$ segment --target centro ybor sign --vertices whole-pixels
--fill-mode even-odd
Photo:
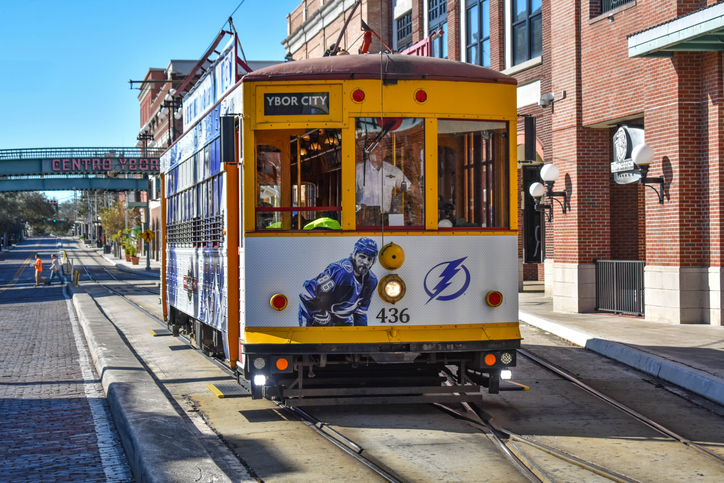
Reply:
[[[54,174],[76,174],[95,173],[106,174],[112,172],[118,174],[128,173],[129,174],[159,174],[159,158],[57,158],[55,159],[42,159],[42,166],[43,173]]]
[[[277,115],[329,115],[329,92],[311,92],[309,93],[290,93],[264,94],[264,114],[268,116]]]

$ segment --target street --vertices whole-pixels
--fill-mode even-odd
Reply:
[[[5,481],[106,481],[121,482],[134,481],[106,401],[73,309],[62,287],[55,281],[53,286],[34,287],[34,255],[37,250],[48,267],[51,253],[55,253],[56,238],[33,238],[0,255],[0,330],[4,336],[0,340],[0,417],[4,423],[0,427],[0,471]],[[49,278],[45,269],[44,278]]]

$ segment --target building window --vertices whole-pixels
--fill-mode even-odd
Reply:
[[[513,66],[542,55],[542,0],[512,0],[512,34],[513,56]]]
[[[396,19],[397,27],[397,50],[400,51],[412,46],[412,11],[410,11]]]
[[[447,58],[448,54],[447,47],[447,0],[429,0],[428,9],[428,18],[429,30],[428,35],[434,35],[432,50],[432,57]],[[438,37],[436,33],[441,30],[443,33]]]
[[[490,29],[489,6],[489,0],[468,0],[466,11],[466,61],[469,63],[486,67],[490,67]]]
[[[635,0],[602,0],[601,5],[602,14],[626,4],[630,3]]]

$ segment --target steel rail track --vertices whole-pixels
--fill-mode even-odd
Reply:
[[[518,353],[544,368],[573,383],[582,389],[615,407],[658,432],[724,465],[724,457],[718,455],[667,428],[621,403],[587,385],[572,375],[556,367],[548,361],[523,349],[519,349]]]
[[[366,466],[387,481],[391,483],[404,483],[408,480],[403,480],[362,454],[364,449],[332,428],[328,425],[317,420],[299,408],[285,406],[279,401],[273,401],[283,410],[294,416],[338,448],[362,464]],[[166,323],[124,295],[93,278],[85,265],[78,258],[78,262],[85,272],[89,280],[121,298],[156,321],[166,328]],[[228,375],[233,378],[237,378],[235,372],[228,366],[214,358],[209,356],[201,350],[195,347],[191,340],[179,334],[178,338],[207,359],[213,362]],[[106,268],[100,265],[107,273],[117,281],[132,285],[113,276]]]
[[[339,433],[327,424],[320,421],[305,412],[298,407],[289,407],[280,402],[274,401],[278,406],[287,412],[293,414],[309,427],[347,454],[373,471],[387,481],[393,483],[404,483],[408,481],[399,476],[394,474],[391,470],[384,468],[370,457],[364,455],[365,450],[353,441]]]
[[[124,280],[118,278],[106,267],[101,264],[97,265],[102,269],[112,278],[116,281],[131,286],[135,289],[139,289],[154,295],[158,295],[157,292],[148,289],[144,287],[139,287]],[[85,255],[89,255],[90,257],[103,258],[103,257],[94,251],[81,247],[80,250],[82,250]],[[80,260],[74,252],[75,257],[84,269],[89,279],[96,283],[100,283],[100,281],[94,279],[90,274],[87,268]],[[155,279],[143,274],[137,274],[129,272],[123,272],[138,277],[146,277],[150,279]],[[103,285],[104,287],[108,288],[107,286]]]
[[[544,483],[553,483],[557,481],[549,475],[529,458],[517,443],[523,443],[591,473],[619,483],[640,483],[636,480],[628,477],[544,444],[531,441],[524,437],[516,434],[496,424],[491,416],[474,403],[461,403],[466,409],[466,414],[441,404],[436,404],[439,408],[455,417],[467,421],[470,425],[483,431],[493,440],[506,456],[510,458],[513,462],[530,481]],[[473,417],[468,415],[473,413]]]
[[[126,295],[113,289],[100,281],[93,279],[85,265],[79,259],[78,262],[84,270],[90,281],[104,288],[110,292],[120,297],[126,302],[142,312],[151,318],[165,329],[169,326],[160,318],[132,300]],[[237,375],[230,367],[217,359],[209,356],[200,349],[193,345],[192,341],[184,335],[180,335],[176,338],[182,341],[194,350],[216,365],[232,378],[236,379]],[[115,280],[131,286],[135,288],[139,288],[132,284],[123,280],[118,279],[108,272]],[[157,293],[140,287],[144,290],[154,295]],[[101,266],[104,270],[108,270]]]

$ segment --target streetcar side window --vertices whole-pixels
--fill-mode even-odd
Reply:
[[[356,227],[389,227],[424,228],[424,147],[425,139],[424,118],[357,118],[355,127],[356,193]]]
[[[256,230],[341,230],[341,130],[312,128],[304,130],[288,130],[257,133],[256,160],[256,185],[257,189]]]
[[[509,228],[509,182],[507,124],[503,122],[455,120],[438,120],[438,182],[439,204],[438,227],[443,228]]]

